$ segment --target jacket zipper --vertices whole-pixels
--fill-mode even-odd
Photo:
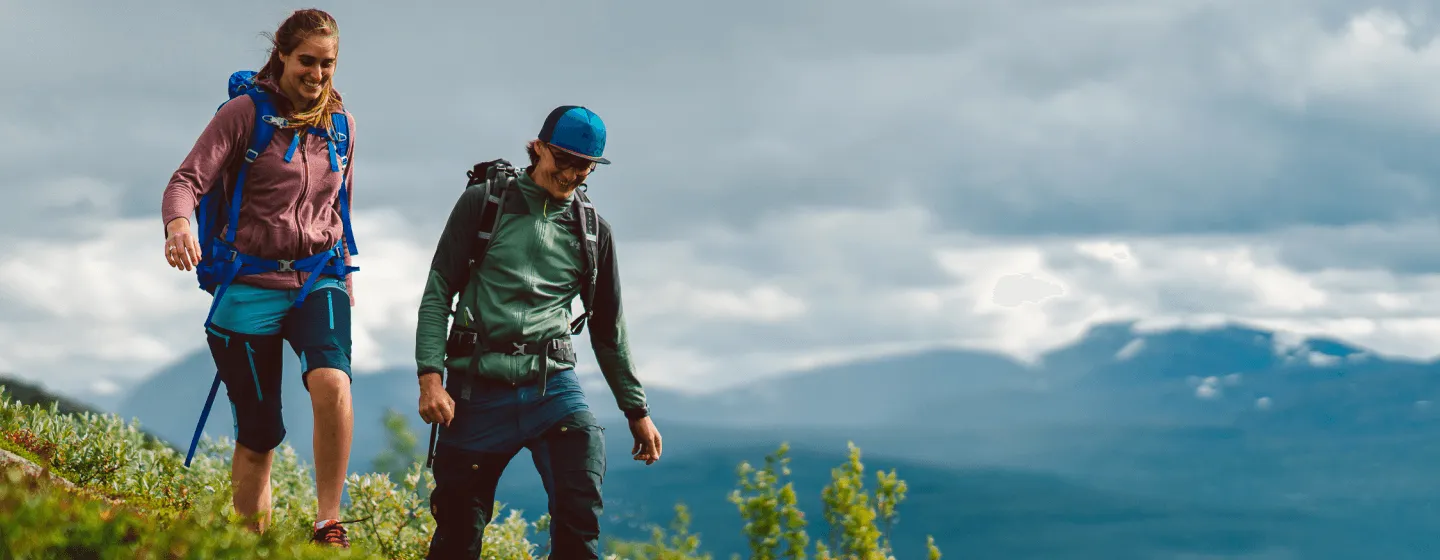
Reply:
[[[302,182],[300,194],[294,204],[294,212],[297,241],[296,255],[303,254],[304,240],[303,229],[301,222],[300,207],[308,191],[309,182],[307,145],[308,141],[308,135],[305,129],[296,129],[296,134],[300,134],[299,150],[302,160]],[[297,270],[293,272],[296,282],[301,282],[301,272]]]
[[[529,291],[533,296],[536,292],[541,274],[540,267],[544,265],[541,257],[543,248],[546,244],[549,196],[545,193],[541,193],[542,205],[540,214],[535,223],[536,233],[532,241],[532,273]],[[543,343],[536,361],[540,371],[540,394],[544,397],[549,369],[549,359],[548,348]],[[524,321],[527,325],[532,319],[532,312],[533,306],[527,306]]]

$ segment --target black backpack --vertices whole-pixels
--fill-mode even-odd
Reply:
[[[469,261],[472,272],[480,266],[486,255],[507,196],[517,185],[519,170],[503,158],[475,164],[472,170],[466,172],[468,180],[465,188],[486,188],[477,235]],[[573,336],[582,332],[591,309],[598,269],[599,217],[583,186],[575,191],[576,200],[571,206],[574,213],[576,227],[571,230],[580,238],[582,249],[582,271],[580,295],[585,311],[571,322],[570,329]]]

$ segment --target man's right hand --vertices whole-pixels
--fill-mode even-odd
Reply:
[[[427,373],[419,378],[420,387],[419,412],[422,419],[431,424],[439,423],[448,426],[454,415],[455,403],[443,386],[440,373]]]
[[[168,264],[174,268],[187,271],[192,270],[201,260],[201,251],[198,242],[191,231],[189,219],[185,217],[178,217],[166,224],[165,256]]]

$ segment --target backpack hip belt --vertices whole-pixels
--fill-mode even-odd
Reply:
[[[532,384],[538,382],[544,395],[549,371],[549,362],[543,358],[564,362],[573,363],[577,360],[572,340],[569,336],[545,340],[527,341],[481,341],[479,333],[471,329],[456,326],[452,329],[447,340],[446,351],[449,356],[466,356],[472,358],[466,375],[454,377],[475,379],[455,379],[461,383],[460,391],[462,399],[469,399],[471,385],[479,381],[477,361],[481,354],[489,353],[516,356],[532,356],[541,357],[541,375],[539,379],[526,382],[510,382],[505,384],[513,388]]]
[[[212,252],[216,257],[211,273],[215,278],[216,287],[206,324],[208,326],[227,288],[237,277],[267,272],[309,272],[308,276],[292,306],[299,309],[317,280],[322,274],[329,273],[343,280],[359,267],[346,266],[342,243],[337,243],[330,250],[297,260],[275,260],[258,258],[238,251],[230,243],[218,238],[212,242]]]

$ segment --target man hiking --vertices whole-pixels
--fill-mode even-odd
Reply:
[[[577,356],[571,340],[589,318],[591,344],[600,368],[628,422],[635,443],[630,454],[649,466],[661,456],[661,438],[649,416],[643,389],[634,374],[624,323],[614,241],[608,223],[598,217],[580,187],[598,163],[604,165],[605,126],[597,114],[581,106],[562,106],[553,110],[527,148],[530,166],[514,171],[502,159],[477,165],[471,182],[452,209],[434,254],[418,316],[416,352],[420,390],[419,411],[425,422],[441,426],[432,461],[436,486],[430,502],[436,525],[428,558],[481,558],[483,529],[492,521],[496,487],[503,471],[521,448],[529,449],[550,499],[552,559],[598,559],[601,485],[606,465],[602,430],[588,406],[574,369]],[[580,297],[587,311],[572,325],[569,311],[575,298]]]

